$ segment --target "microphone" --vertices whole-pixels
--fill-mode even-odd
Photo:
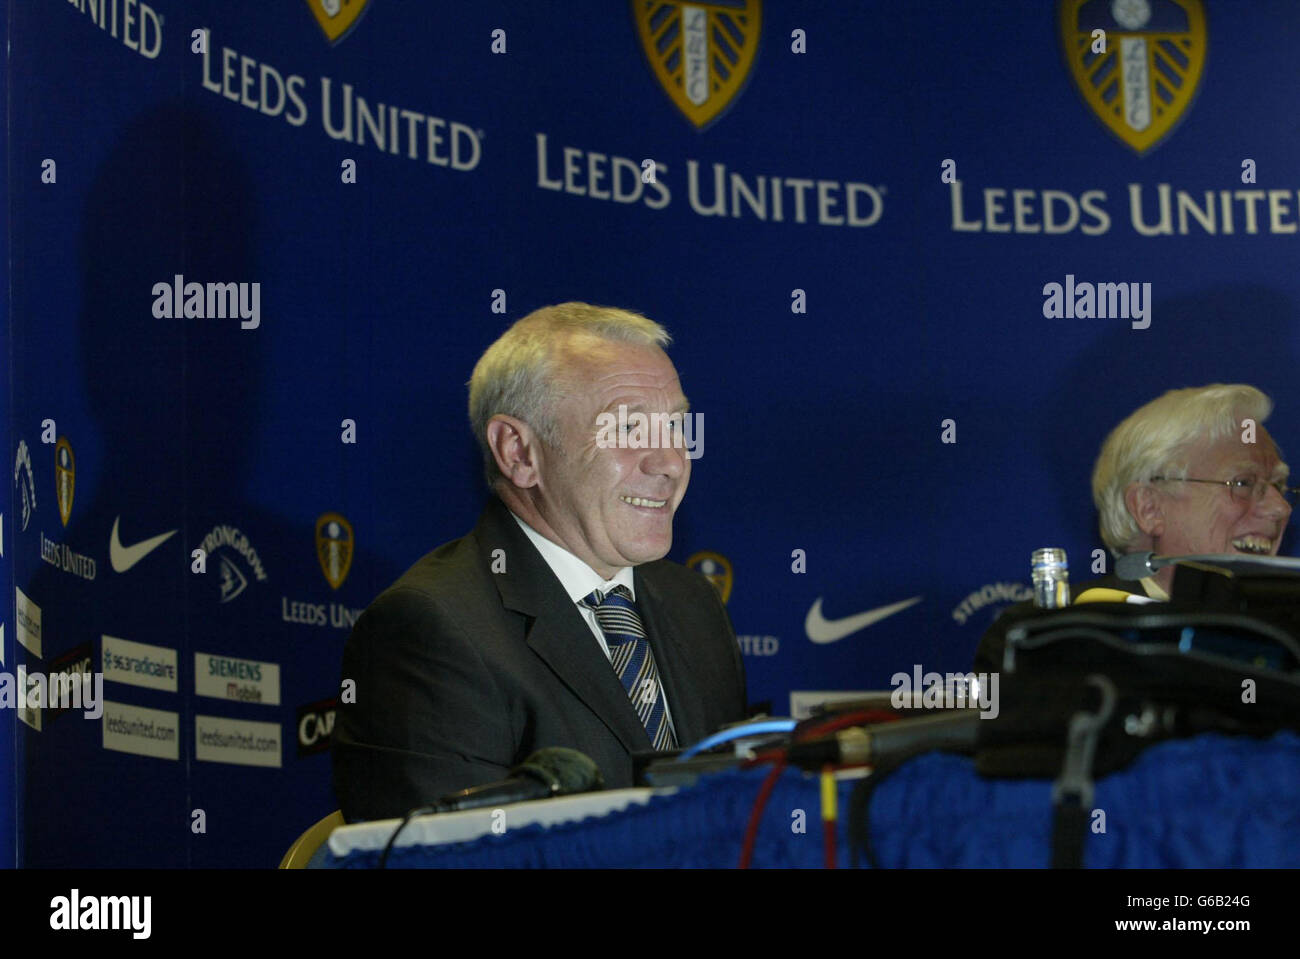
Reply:
[[[465,810],[604,789],[603,776],[594,761],[578,751],[562,747],[548,747],[534,752],[521,764],[512,769],[510,779],[468,788],[445,796],[426,806],[417,807],[409,812],[389,838],[378,860],[378,868],[385,869],[400,832],[418,815]]]
[[[442,797],[433,803],[433,812],[458,811],[604,789],[603,776],[594,761],[581,752],[563,747],[549,747],[535,751],[521,764],[510,770],[510,778],[497,782],[471,787]]]
[[[934,749],[969,749],[976,745],[981,714],[970,710],[957,710],[912,720],[904,720],[867,727],[852,727],[815,740],[792,744],[788,751],[788,762],[801,768],[816,770],[826,765],[878,765],[883,762]]]
[[[1117,558],[1115,565],[1115,574],[1118,578],[1126,580],[1138,580],[1150,576],[1160,568],[1168,564],[1163,557],[1157,557],[1155,553],[1151,551],[1125,554]]]
[[[1151,551],[1124,554],[1115,561],[1115,575],[1124,580],[1136,580],[1152,575],[1161,568],[1186,562],[1206,564],[1232,570],[1279,573],[1300,573],[1300,561],[1294,558],[1265,555],[1239,554],[1195,554],[1172,556],[1158,556]]]

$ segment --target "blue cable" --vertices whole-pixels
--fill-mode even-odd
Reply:
[[[721,731],[708,737],[686,750],[678,757],[678,761],[689,759],[698,753],[728,741],[757,733],[780,732],[792,732],[798,723],[793,719],[768,719]]]

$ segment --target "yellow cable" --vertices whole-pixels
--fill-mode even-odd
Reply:
[[[826,766],[821,775],[821,808],[823,821],[830,822],[837,820],[837,784],[833,773],[830,768]]]

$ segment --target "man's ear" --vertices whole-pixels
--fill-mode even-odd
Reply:
[[[530,426],[522,420],[505,414],[497,414],[490,419],[486,431],[487,443],[499,470],[507,481],[519,488],[528,488],[536,485],[538,481],[540,450],[540,442]]]
[[[1141,531],[1148,537],[1155,538],[1163,534],[1165,524],[1162,501],[1155,489],[1146,483],[1134,483],[1125,488],[1124,501],[1129,513]]]

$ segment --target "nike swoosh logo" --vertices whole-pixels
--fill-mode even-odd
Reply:
[[[899,612],[921,601],[921,595],[837,620],[826,620],[822,614],[822,601],[820,597],[815,601],[806,618],[805,629],[808,637],[813,643],[823,644],[835,642]]]
[[[123,546],[119,538],[119,517],[115,518],[111,533],[110,546],[110,563],[113,570],[118,573],[125,573],[178,531],[173,530],[142,541],[128,547]]]

